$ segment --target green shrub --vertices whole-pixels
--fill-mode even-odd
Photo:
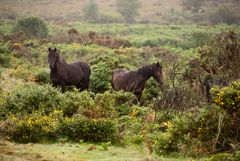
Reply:
[[[35,111],[41,111],[44,113],[48,113],[52,111],[56,108],[60,108],[61,107],[62,97],[60,90],[54,88],[50,85],[41,86],[28,84],[29,85],[21,86],[17,87],[12,91],[3,96],[5,101],[3,105],[2,106],[8,111],[13,114],[30,114],[34,112]]]
[[[237,151],[234,155],[234,161],[239,161],[240,159],[240,151]]]
[[[154,79],[151,79],[147,81],[145,87],[144,91],[143,92],[142,98],[140,99],[142,99],[144,104],[149,104],[147,103],[152,102],[152,100],[157,98],[159,93],[161,90],[158,84]]]
[[[102,24],[107,23],[119,23],[123,22],[122,17],[118,15],[114,15],[109,13],[103,13],[99,15],[98,23],[99,22],[100,23],[104,23]]]
[[[0,131],[2,136],[14,141],[23,143],[34,142],[39,142],[48,140],[49,141],[55,140],[57,135],[56,131],[58,127],[59,119],[63,118],[62,117],[62,112],[60,111],[55,111],[49,115],[42,115],[38,113],[31,114],[30,116],[26,116],[16,117],[14,115],[10,117],[6,120],[1,123],[0,126]]]
[[[234,161],[233,155],[229,153],[222,153],[214,155],[208,160],[206,161]]]
[[[185,40],[181,42],[178,43],[180,44],[178,44],[181,48],[186,49],[196,48],[201,47],[209,43],[210,39],[210,37],[209,33],[205,32],[193,32],[191,33],[185,37],[183,37]]]
[[[109,142],[107,141],[116,142],[117,140],[117,129],[114,122],[108,119],[98,119],[76,118],[65,118],[61,123],[59,130],[59,134],[63,135],[62,136],[62,137],[66,137],[71,140],[77,141],[81,140],[93,142]]]
[[[185,155],[195,156],[203,155],[208,153],[212,153],[218,150],[227,151],[231,149],[236,145],[239,138],[237,133],[232,124],[232,120],[229,115],[223,113],[225,112],[219,108],[214,106],[210,108],[206,107],[196,112],[184,113],[169,121],[160,124],[164,126],[164,131],[158,135],[156,142],[155,149],[156,152],[161,155],[164,154],[168,154],[174,152],[179,152]]]
[[[121,91],[117,92],[115,91],[112,93],[108,91],[107,91],[103,93],[99,93],[94,96],[94,99],[90,97],[89,93],[88,92],[88,97],[85,97],[85,100],[80,98],[80,100],[78,97],[78,101],[83,102],[84,105],[86,101],[88,103],[85,106],[79,105],[78,112],[78,114],[80,114],[87,117],[88,118],[96,119],[101,118],[110,118],[114,119],[119,115],[129,114],[130,110],[131,112],[131,107],[130,107],[135,99],[135,96],[131,93],[125,93]],[[82,94],[83,93],[79,94],[82,95]],[[68,99],[71,100],[73,99]]]
[[[155,104],[155,108],[159,111],[165,110],[169,111],[173,110],[174,111],[184,111],[185,109],[192,108],[198,106],[200,102],[202,99],[199,95],[190,88],[187,84],[183,83],[176,84],[174,87],[171,87],[171,85],[166,83],[163,88],[162,92],[159,92],[158,95],[159,95],[156,99]],[[158,91],[153,90],[153,91],[155,95],[157,94],[156,92]]]
[[[11,58],[9,53],[11,52],[8,50],[7,44],[3,43],[0,42],[0,66],[5,67],[10,67],[10,62]]]
[[[119,91],[114,91],[112,94],[114,98],[114,109],[117,111],[118,115],[122,116],[123,115],[127,115],[131,113],[133,109],[133,106],[132,106],[135,101],[136,103],[136,96],[129,92]]]
[[[10,62],[11,60],[11,58],[9,54],[4,53],[0,53],[0,66],[7,68],[11,66]]]
[[[93,64],[92,67],[92,73],[90,77],[91,82],[90,83],[90,88],[93,92],[97,93],[99,92],[103,92],[109,89],[110,89],[110,85],[113,69],[116,69],[118,65],[119,61],[117,58],[109,56],[101,56],[97,58],[93,60],[92,60],[91,64]]]
[[[40,84],[44,84],[51,83],[50,77],[50,73],[45,70],[42,70],[38,72],[36,76],[36,82]]]
[[[13,30],[14,32],[18,32],[21,31],[25,33],[28,37],[38,37],[42,38],[47,37],[49,30],[48,32],[48,27],[46,23],[44,21],[37,17],[30,17],[26,18],[23,19],[19,20],[18,20],[17,24]]]
[[[198,50],[198,57],[193,59],[189,61],[188,66],[183,76],[185,80],[189,82],[190,86],[195,88],[196,91],[201,94],[204,95],[210,100],[210,88],[214,85],[226,85],[229,81],[233,81],[240,78],[239,66],[240,56],[239,54],[240,50],[240,38],[238,34],[233,31],[228,32],[216,35],[212,41],[207,45],[203,47]]]
[[[109,66],[106,63],[102,62],[101,63],[95,64],[92,67],[92,73],[90,77],[91,82],[90,83],[90,88],[93,92],[97,93],[99,92],[103,92],[109,89],[110,89],[111,74],[112,72],[110,68],[109,70]]]
[[[91,93],[87,91],[80,92],[76,89],[73,91],[65,92],[64,94],[64,98],[62,99],[61,108],[63,111],[64,116],[68,116],[70,117],[75,114],[79,114],[79,113],[84,115],[84,112],[82,111],[85,111],[89,109],[93,109],[91,108],[94,107],[94,103],[95,103],[92,97],[91,98]]]
[[[211,91],[213,95],[213,99],[215,104],[221,107],[222,109],[226,110],[231,114],[235,111],[240,118],[240,82],[238,81],[235,82],[233,82],[230,86],[222,88],[222,89],[213,88]]]

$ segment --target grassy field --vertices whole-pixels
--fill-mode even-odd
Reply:
[[[148,156],[144,150],[136,147],[125,147],[109,146],[107,150],[104,150],[103,146],[99,145],[89,144],[66,143],[66,144],[61,143],[55,144],[20,144],[5,142],[2,141],[0,145],[0,161],[144,161],[151,158],[157,161],[191,161],[191,158],[187,158],[179,157],[181,158],[168,157]]]

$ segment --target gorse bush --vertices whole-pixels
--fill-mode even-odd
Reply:
[[[128,114],[129,110],[131,110],[131,108],[130,107],[136,98],[135,97],[132,93],[125,93],[121,91],[117,92],[118,91],[111,92],[107,91],[103,93],[99,93],[94,96],[92,99],[87,91],[85,95],[81,95],[85,97],[85,101],[84,99],[81,100],[82,104],[78,109],[77,113],[88,118],[96,119],[103,118],[110,118],[114,119],[115,118],[120,114]]]
[[[50,76],[49,72],[46,71],[46,69],[42,70],[40,70],[36,75],[36,82],[40,84],[44,84],[51,83]]]
[[[0,128],[1,136],[3,137],[7,137],[11,140],[12,140],[23,143],[34,142],[46,141],[47,140],[51,141],[56,140],[57,133],[56,132],[58,128],[59,120],[62,116],[62,112],[56,110],[49,115],[43,115],[39,113],[35,113],[30,115],[31,116],[25,116],[17,117],[13,115],[6,120],[1,123]]]
[[[174,118],[168,122],[166,122],[166,126],[164,132],[161,132],[156,139],[155,150],[158,154],[168,154],[174,152],[180,152],[185,155],[192,156],[203,155],[209,153],[213,153],[220,150],[224,151],[229,150],[234,150],[238,143],[239,137],[237,133],[238,129],[232,123],[232,118],[221,109],[216,106],[210,107],[212,108],[206,107],[203,108],[198,111],[186,113],[180,117],[178,116]]]
[[[83,111],[84,111],[93,107],[94,103],[95,103],[93,98],[91,97],[91,93],[86,91],[81,92],[81,93],[76,89],[73,90],[75,91],[69,91],[64,93],[64,97],[61,104],[61,108],[63,111],[64,116],[66,116],[70,117],[75,114],[83,114],[82,110]]]
[[[113,69],[115,69],[118,67],[119,61],[117,58],[109,56],[101,56],[97,58],[93,60],[92,60],[91,64],[93,64],[91,68],[92,68],[92,73],[90,77],[91,82],[90,83],[90,88],[93,92],[97,93],[98,92],[103,92],[109,89],[110,89],[110,85]]]
[[[117,129],[114,122],[108,119],[94,119],[80,118],[76,118],[72,117],[74,118],[66,118],[62,121],[59,130],[58,128],[59,133],[62,137],[66,137],[70,140],[77,141],[81,140],[93,142],[108,142],[106,141],[116,142],[117,140]]]
[[[18,32],[21,31],[25,33],[28,37],[36,37],[43,38],[47,37],[49,30],[48,32],[48,27],[46,23],[44,21],[37,17],[27,17],[29,18],[25,18],[20,20],[19,19],[14,29],[13,30],[14,32]]]
[[[233,81],[240,78],[239,66],[240,56],[239,54],[240,50],[240,38],[238,34],[234,32],[230,31],[230,32],[219,34],[215,36],[213,40],[209,42],[206,46],[203,47],[198,50],[198,57],[190,60],[185,71],[183,75],[184,79],[187,80],[192,88],[203,95],[206,95],[210,101],[210,88],[214,85],[225,86],[229,81]]]
[[[233,154],[229,153],[219,153],[221,154],[216,154],[210,157],[211,158],[206,161],[237,161],[237,157],[236,160],[233,156]]]
[[[40,113],[32,113],[34,114],[19,117],[14,115],[5,120],[0,123],[0,136],[14,141],[23,143],[34,142],[52,141],[63,138],[67,138],[72,141],[78,141],[80,140],[92,142],[107,142],[105,141],[117,142],[118,140],[117,127],[115,126],[115,122],[108,119],[91,119],[80,117],[63,117],[63,112],[58,110],[54,110],[53,112],[48,115],[43,115]]]
[[[221,89],[213,88],[211,91],[211,92],[213,96],[213,100],[215,104],[219,106],[223,109],[228,111],[230,114],[235,113],[237,113],[238,117],[240,117],[240,82],[238,81],[234,82],[229,86]]]
[[[43,113],[47,113],[52,112],[55,108],[59,108],[61,107],[62,97],[60,90],[54,88],[50,85],[41,86],[37,85],[33,85],[28,85],[16,87],[13,91],[11,91],[0,97],[4,97],[5,101],[1,108],[5,108],[8,111],[13,114],[30,114],[34,112],[35,111],[42,111]]]
[[[0,43],[0,66],[5,67],[9,67],[11,66],[10,62],[11,58],[9,53],[10,51],[8,49],[7,44],[3,43]]]

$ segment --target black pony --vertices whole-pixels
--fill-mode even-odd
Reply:
[[[84,62],[75,62],[70,64],[66,63],[63,59],[60,58],[59,53],[58,53],[56,48],[54,49],[48,48],[48,53],[49,51],[48,57],[48,61],[51,72],[50,73],[51,80],[53,84],[53,86],[61,86],[63,92],[65,90],[65,86],[75,85],[76,87],[82,91],[83,90],[88,89],[89,85],[89,79],[91,72],[89,65]]]
[[[111,81],[112,87],[116,90],[122,90],[134,93],[140,102],[140,100],[141,96],[144,89],[145,83],[150,77],[153,77],[159,84],[161,87],[163,84],[163,80],[162,67],[159,62],[157,63],[145,66],[133,71],[119,70],[115,71],[112,76],[112,83]]]

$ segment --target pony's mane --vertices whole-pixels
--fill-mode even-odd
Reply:
[[[152,64],[150,65],[146,65],[136,70],[144,76],[144,77],[148,77],[152,75],[153,74],[154,66],[156,64]]]
[[[66,63],[65,59],[61,56],[60,57],[60,53],[58,51],[56,52],[59,56],[59,61],[62,62]]]

